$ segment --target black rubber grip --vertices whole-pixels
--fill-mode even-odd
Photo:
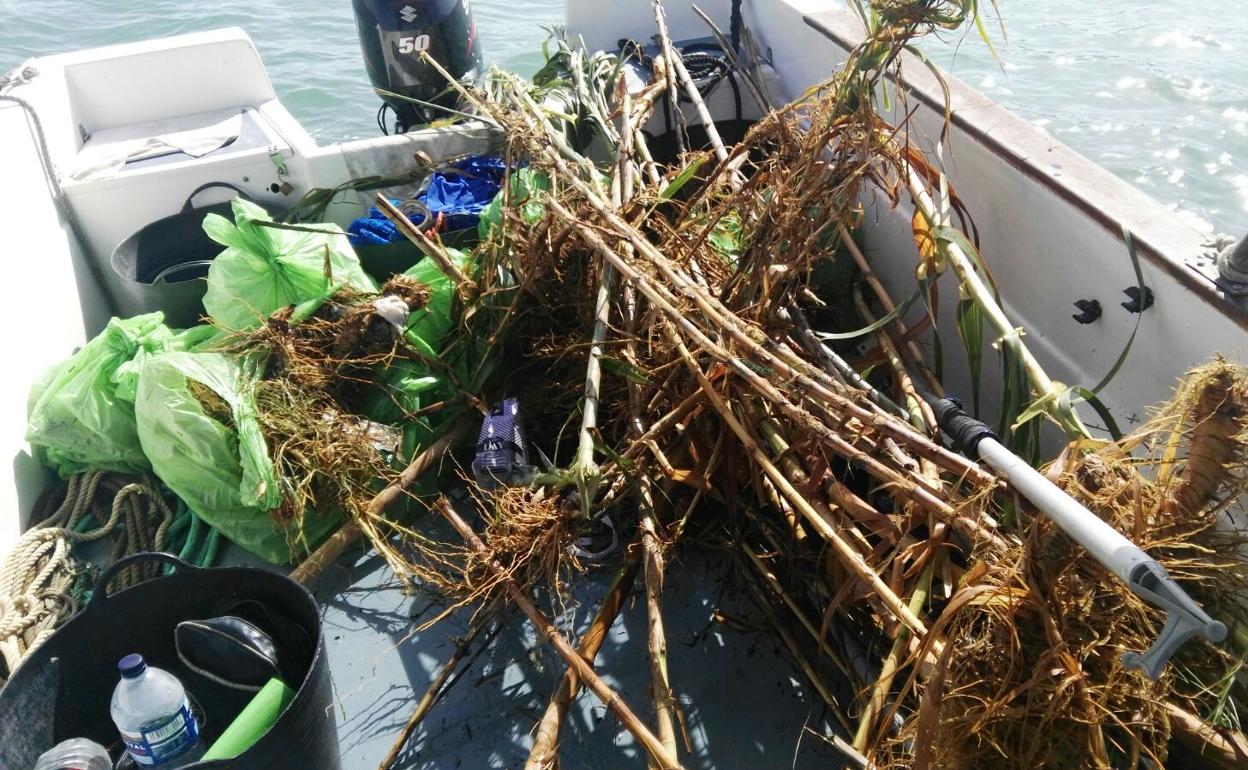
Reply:
[[[931,404],[939,425],[945,433],[949,435],[959,450],[973,459],[978,459],[977,446],[985,438],[1000,440],[998,436],[984,423],[966,414],[960,402],[952,398],[933,399]]]

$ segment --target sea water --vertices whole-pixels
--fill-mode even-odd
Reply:
[[[1248,233],[1248,3],[1243,0],[1202,0],[1198,3],[1166,3],[1131,0],[1050,0],[1023,2],[1000,1],[1007,35],[993,24],[992,36],[1000,57],[995,61],[975,32],[927,44],[931,57],[940,64],[1078,151],[1166,203],[1200,230]],[[376,135],[376,100],[365,77],[349,0],[313,4],[276,0],[130,0],[0,0],[0,72],[31,56],[234,25],[244,27],[255,40],[283,102],[321,143]],[[562,0],[476,0],[474,7],[486,60],[529,75],[541,64],[540,47],[548,26],[562,18]]]

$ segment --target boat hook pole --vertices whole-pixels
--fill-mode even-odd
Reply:
[[[1126,652],[1123,656],[1124,667],[1140,669],[1151,679],[1156,680],[1173,654],[1188,640],[1200,634],[1215,644],[1227,637],[1226,625],[1210,617],[1169,575],[1160,563],[1005,447],[987,425],[967,414],[957,399],[924,395],[931,404],[941,429],[952,438],[958,449],[971,458],[982,460],[1055,523],[1103,566],[1123,581],[1134,594],[1166,612],[1166,620],[1160,633],[1146,653]]]

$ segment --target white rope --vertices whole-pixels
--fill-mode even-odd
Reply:
[[[60,624],[74,614],[78,605],[70,591],[89,566],[71,557],[72,545],[100,540],[117,530],[122,533],[110,550],[111,561],[141,550],[159,550],[163,546],[174,515],[154,485],[146,480],[131,482],[124,477],[95,471],[69,478],[63,500],[54,512],[21,536],[0,567],[0,654],[10,676],[22,659],[50,636]],[[135,567],[118,576],[118,584],[131,585],[154,575],[155,564]],[[108,517],[100,527],[82,532],[74,531],[89,512],[100,522],[106,509]],[[101,486],[111,502],[94,505]]]

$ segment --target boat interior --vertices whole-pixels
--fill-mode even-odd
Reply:
[[[311,190],[337,190],[323,218],[343,226],[365,213],[377,190],[351,189],[351,182],[398,175],[496,147],[498,137],[488,125],[470,122],[321,146],[283,105],[246,30],[234,28],[42,57],[26,63],[3,92],[19,100],[0,101],[5,184],[0,186],[0,251],[8,255],[9,289],[0,311],[9,346],[0,417],[0,552],[14,542],[51,477],[25,445],[27,394],[41,373],[95,335],[116,312],[100,279],[117,244],[144,225],[195,204],[220,203],[239,193],[275,210],[291,207]],[[1207,241],[1164,207],[946,73],[943,86],[922,62],[908,59],[903,68],[907,98],[893,101],[894,118],[908,113],[931,162],[944,169],[975,220],[983,253],[1004,290],[1004,309],[1031,333],[1027,341],[1057,380],[1091,384],[1137,331],[1140,339],[1101,398],[1122,425],[1138,423],[1186,368],[1215,354],[1241,352],[1248,315],[1216,285]],[[690,769],[829,766],[842,759],[804,731],[838,729],[781,652],[779,640],[751,630],[751,610],[719,595],[716,574],[694,553],[675,564],[669,580],[671,667],[684,672],[680,694]],[[466,612],[426,632],[420,623],[438,611],[433,597],[401,590],[380,555],[354,548],[311,586],[322,608],[343,767],[376,768],[409,712],[470,620]],[[527,624],[514,623],[432,720],[403,768],[519,767],[533,738],[521,725],[536,721],[564,666]],[[842,3],[813,0],[749,0],[743,18],[763,53],[765,80],[772,103],[781,104],[826,80],[862,36],[861,23]],[[644,762],[644,752],[594,698],[576,700],[562,744],[564,767],[625,767]],[[567,36],[590,50],[615,50],[622,39],[649,41],[654,33],[649,4],[567,0]],[[628,642],[645,636],[645,603],[627,605],[600,653],[598,669],[624,691],[645,692],[649,667]],[[863,198],[865,253],[914,250],[910,209],[869,194]],[[716,120],[756,120],[764,108],[723,83],[706,98]],[[580,633],[608,586],[606,573],[582,586],[561,622]],[[669,27],[676,45],[708,38],[708,28],[686,3],[669,3]],[[1123,230],[1133,238],[1153,304],[1137,313],[1123,306],[1137,280]],[[1071,320],[1075,302],[1097,298],[1106,314],[1094,327]],[[707,0],[701,8],[726,27],[730,0]],[[908,286],[914,278],[897,266],[880,276],[890,286]],[[226,560],[245,563],[252,557],[231,548]],[[1000,380],[1001,372],[988,362],[984,381]],[[950,370],[963,369],[952,349]],[[662,115],[648,131],[662,134]]]

